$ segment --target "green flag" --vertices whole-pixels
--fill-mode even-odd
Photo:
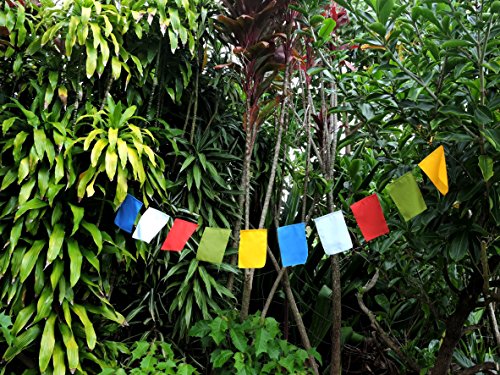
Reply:
[[[204,231],[199,246],[197,254],[197,259],[203,261],[218,264],[222,263],[223,258],[225,251],[229,238],[231,231],[230,229],[213,228],[207,227]]]
[[[427,209],[427,207],[425,203],[420,190],[412,173],[409,172],[387,186],[388,191],[405,221],[408,221]]]

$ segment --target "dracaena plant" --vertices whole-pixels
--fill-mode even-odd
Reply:
[[[166,194],[167,181],[159,171],[164,169],[164,161],[152,150],[158,143],[150,130],[139,125],[146,120],[134,115],[137,110],[136,106],[124,107],[121,102],[115,103],[112,98],[108,97],[106,106],[100,111],[93,109],[78,119],[77,133],[85,134],[75,142],[83,146],[83,151],[90,151],[90,167],[81,175],[78,185],[78,198],[83,198],[86,194],[89,198],[95,194],[94,186],[100,173],[105,172],[107,176],[104,183],[114,182],[116,176],[116,192],[114,198],[114,203],[117,207],[125,198],[128,188],[128,182],[131,178],[139,182],[139,187],[144,188],[143,199],[147,202],[156,194],[164,198]]]
[[[234,246],[237,246],[242,220],[243,210],[245,214],[245,229],[250,227],[249,201],[250,183],[250,166],[253,148],[260,126],[278,102],[274,100],[266,101],[265,96],[273,82],[278,72],[284,65],[279,52],[280,38],[284,37],[283,31],[286,0],[224,0],[228,14],[217,16],[223,36],[233,47],[233,52],[238,59],[238,63],[229,64],[240,73],[241,84],[245,98],[245,110],[242,123],[245,134],[245,154],[240,188],[241,194],[239,199],[240,215],[234,227]],[[249,296],[253,276],[247,273],[244,289],[244,295],[243,300],[247,300],[245,295]],[[242,318],[247,315],[248,305],[245,303],[242,309]]]
[[[112,237],[109,231],[99,227],[96,215],[97,201],[89,202],[84,206],[78,203],[76,194],[77,176],[81,169],[70,146],[74,137],[69,125],[70,113],[62,111],[62,104],[58,103],[49,110],[43,110],[43,90],[28,109],[16,100],[3,106],[0,119],[2,125],[1,158],[4,165],[1,169],[0,201],[3,207],[0,217],[3,241],[8,244],[0,252],[0,274],[3,281],[0,293],[0,303],[11,316],[15,317],[10,333],[12,338],[2,356],[2,361],[11,362],[35,343],[39,343],[38,366],[41,371],[51,370],[59,374],[79,368],[84,350],[93,350],[97,344],[96,325],[102,316],[119,324],[125,324],[125,318],[115,311],[110,302],[109,276],[108,271],[100,268],[100,260],[129,262],[133,257],[128,252],[119,250],[123,245],[123,236],[119,234]]]

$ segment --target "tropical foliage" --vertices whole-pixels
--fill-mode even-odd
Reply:
[[[0,374],[294,373],[384,373],[399,374],[498,373],[500,335],[498,323],[500,184],[499,2],[376,0],[360,1],[286,0],[182,0],[116,1],[112,0],[38,1],[9,0],[0,6],[0,234]],[[160,250],[167,228],[149,244],[137,241],[113,224],[114,214],[128,193],[172,216],[196,222],[200,227],[180,254]],[[335,210],[343,210],[355,249],[333,257],[326,257],[312,219]],[[390,182],[408,172],[415,174],[428,209],[411,221],[403,221],[385,188]],[[391,233],[367,243],[363,240],[350,209],[352,203],[377,192]],[[305,265],[281,269],[276,227],[305,221],[310,255]],[[267,266],[260,270],[237,270],[235,263],[240,228],[268,228]],[[221,266],[197,261],[196,250],[205,226],[233,229],[232,239]],[[450,189],[443,197],[416,165],[439,145],[444,145]]]

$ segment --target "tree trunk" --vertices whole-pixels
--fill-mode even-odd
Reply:
[[[482,291],[482,275],[478,273],[474,273],[472,276],[468,287],[460,294],[455,312],[451,315],[449,317],[446,322],[446,333],[438,353],[434,367],[430,371],[429,375],[447,375],[451,364],[454,350],[462,336],[463,332],[463,327],[470,313],[473,311],[477,304],[477,300]]]
[[[333,255],[331,258],[332,280],[332,326],[331,337],[332,341],[331,354],[331,375],[341,375],[341,326],[342,322],[341,311],[341,280],[339,260],[339,255]],[[337,149],[337,114],[331,114],[329,124],[331,128],[325,129],[332,137],[327,137],[328,141],[326,149],[329,153],[327,174],[332,184],[332,189],[329,193],[328,199],[330,212],[333,212],[335,208],[333,194],[333,184],[335,172],[335,164]],[[336,108],[337,104],[336,84],[332,81],[331,86],[330,109]]]
[[[283,97],[278,125],[278,132],[274,152],[270,175],[262,210],[258,228],[261,229],[264,227],[265,221],[269,207],[270,200],[273,192],[274,183],[279,157],[284,126],[285,113],[287,109],[288,99],[289,67],[287,63],[285,70],[283,93]],[[247,318],[249,311],[249,307],[251,296],[251,292],[253,281],[254,269],[245,270],[245,276],[241,310],[240,313],[240,319],[243,320]],[[248,206],[249,202],[246,202],[246,210],[248,211]],[[248,180],[246,184],[250,184]],[[249,191],[249,186],[246,187]]]

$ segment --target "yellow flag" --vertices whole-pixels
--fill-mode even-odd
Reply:
[[[446,166],[445,155],[443,146],[440,146],[430,154],[423,160],[418,164],[419,166],[425,173],[440,192],[444,195],[446,195],[448,191],[448,180]]]
[[[241,230],[240,235],[238,266],[240,268],[263,268],[266,262],[267,240],[267,229],[257,229],[255,230]]]

